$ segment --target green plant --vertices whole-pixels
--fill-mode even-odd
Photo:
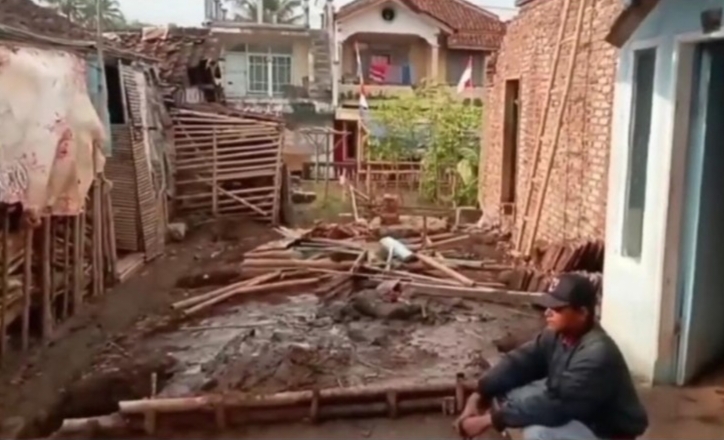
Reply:
[[[370,139],[370,154],[372,160],[400,161],[421,157],[422,174],[421,178],[422,196],[429,201],[441,202],[440,184],[446,176],[454,175],[456,183],[452,200],[459,205],[473,205],[477,203],[478,171],[480,154],[479,135],[482,112],[482,107],[463,102],[451,94],[448,86],[426,83],[414,89],[414,93],[380,103],[378,107],[371,111],[372,124],[376,124],[380,135]]]

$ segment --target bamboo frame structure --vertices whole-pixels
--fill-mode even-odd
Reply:
[[[110,207],[102,202],[104,194],[102,177],[97,177],[86,200],[87,211],[74,216],[48,216],[41,219],[40,225],[35,228],[23,218],[18,206],[12,212],[9,207],[0,205],[0,222],[2,232],[0,238],[0,338],[0,360],[10,353],[10,341],[17,336],[19,340],[19,347],[24,354],[31,346],[31,329],[40,328],[40,338],[46,341],[52,338],[56,325],[78,313],[87,297],[105,294],[106,281],[115,270],[115,250],[109,245],[108,231],[112,230],[112,215],[108,212]],[[8,327],[19,321],[19,335],[7,333]],[[14,222],[11,216],[18,216]]]
[[[176,108],[171,115],[174,126],[176,185],[176,206],[179,212],[202,212],[215,217],[223,215],[244,214],[277,224],[280,218],[282,168],[283,125],[281,121],[255,117],[220,106],[190,106]]]
[[[464,408],[466,396],[476,388],[474,383],[467,380],[459,373],[454,381],[419,384],[377,386],[373,385],[356,387],[321,389],[263,395],[236,392],[190,397],[168,398],[152,398],[141,400],[119,402],[119,412],[110,415],[80,419],[65,419],[55,436],[85,433],[97,434],[101,431],[125,430],[127,434],[134,431],[143,431],[150,436],[156,434],[162,425],[180,428],[207,424],[221,430],[237,425],[308,420],[315,422],[333,418],[338,418],[386,416],[396,418],[407,413],[441,411],[447,415],[459,413]]]

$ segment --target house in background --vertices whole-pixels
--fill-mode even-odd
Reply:
[[[222,46],[221,82],[227,102],[242,110],[300,116],[317,114],[332,115],[331,100],[331,68],[330,45],[326,31],[312,28],[308,1],[304,2],[303,11],[282,11],[276,14],[258,9],[239,10],[236,2],[219,0],[205,0],[205,25]]]
[[[481,102],[483,98],[483,81],[486,58],[498,49],[506,26],[497,16],[465,0],[355,0],[340,8],[335,17],[335,39],[338,64],[336,75],[341,81],[339,88],[340,102],[356,106],[359,89],[358,67],[364,76],[366,94],[370,101],[377,97],[393,96],[412,91],[412,87],[426,80],[456,86],[468,64],[472,58],[472,89],[468,89],[462,97]],[[362,65],[357,67],[357,47]]]
[[[606,229],[606,253],[602,310],[604,327],[615,337],[634,372],[653,382],[686,384],[711,368],[721,368],[724,357],[724,305],[722,260],[721,251],[724,247],[724,206],[721,202],[721,192],[724,185],[724,123],[724,31],[721,20],[724,1],[644,0],[629,3],[612,28],[608,40],[621,48],[615,86],[613,138],[611,149]],[[715,385],[722,386],[721,376]]]

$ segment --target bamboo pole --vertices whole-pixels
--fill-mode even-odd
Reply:
[[[333,142],[333,139],[330,139],[329,136],[325,136],[325,154],[326,158],[325,177],[324,198],[324,202],[326,205],[328,198],[329,194],[330,174],[330,166],[332,162],[331,155],[331,142]]]
[[[169,413],[199,411],[208,411],[220,406],[229,408],[267,409],[309,404],[316,399],[321,403],[351,403],[374,399],[386,399],[389,394],[393,393],[400,397],[410,398],[440,395],[453,395],[458,387],[457,381],[441,381],[424,384],[410,384],[393,386],[387,385],[372,385],[356,387],[336,388],[317,390],[297,391],[263,395],[233,392],[190,397],[148,399],[119,402],[120,413],[125,415],[142,414],[152,411],[159,413]],[[476,389],[474,383],[463,383],[464,388],[469,391]]]
[[[422,263],[432,268],[444,273],[451,278],[458,281],[465,286],[469,287],[473,287],[475,284],[475,282],[433,258],[423,254],[417,252],[416,256]]]
[[[242,287],[259,285],[275,279],[281,275],[281,271],[276,271],[276,272],[265,274],[220,288],[204,294],[199,295],[173,303],[172,308],[177,309],[181,309],[193,306],[197,304],[202,303],[220,295],[239,288]]]
[[[212,306],[222,302],[234,296],[241,294],[249,294],[280,290],[289,287],[301,287],[315,284],[320,281],[320,278],[308,278],[306,279],[299,279],[255,286],[246,286],[235,289],[215,297],[192,307],[184,311],[184,316],[190,316],[198,313]]]
[[[115,236],[115,228],[112,202],[110,193],[112,184],[108,183],[109,184],[104,183],[103,202],[107,228],[108,244],[108,251],[110,263],[110,272],[113,281],[117,281],[118,277],[117,270],[117,252]]]
[[[63,268],[64,290],[62,302],[62,319],[68,319],[70,312],[70,298],[72,290],[71,282],[72,280],[72,276],[71,239],[71,218],[66,216],[63,220],[63,235],[64,239],[63,252]]]
[[[523,205],[523,216],[519,233],[515,241],[515,249],[520,250],[523,242],[528,213],[532,199],[533,186],[544,139],[545,131],[554,83],[557,73],[560,58],[561,46],[563,41],[570,2],[570,0],[564,0],[559,19],[559,29],[553,56],[553,64],[546,87],[546,95],[543,104],[543,113],[538,128],[533,156],[529,169],[525,201]]]
[[[73,217],[73,314],[77,314],[80,310],[83,295],[82,292],[82,276],[83,266],[81,261],[82,257],[82,252],[81,248],[82,244],[81,238],[82,234],[81,214],[78,214]]]
[[[284,146],[284,136],[279,136],[278,147],[276,154],[276,163],[275,186],[273,194],[273,202],[271,218],[271,223],[275,226],[280,223],[281,211],[281,204],[285,202],[281,197],[282,188],[284,184],[283,180],[285,178],[282,153]]]
[[[212,215],[216,218],[218,215],[218,155],[217,157],[218,151],[216,127],[214,126],[213,134],[212,157]]]
[[[547,158],[545,169],[544,179],[537,199],[532,227],[524,252],[525,255],[530,255],[537,234],[543,207],[550,179],[556,153],[558,149],[563,120],[572,84],[574,70],[577,52],[583,25],[584,14],[586,7],[587,0],[581,0],[578,11],[575,24],[573,48],[571,50],[571,56],[567,71],[563,94],[557,111],[555,126],[555,130],[550,151]]]
[[[47,341],[51,337],[53,320],[52,311],[52,281],[51,283],[52,271],[51,262],[52,258],[51,251],[52,229],[51,227],[52,217],[46,216],[42,220],[41,257],[40,262],[42,270],[41,273],[41,289],[42,295],[41,299],[42,317],[41,331],[43,340]]]
[[[2,291],[0,299],[0,358],[4,358],[7,350],[7,319],[9,302],[8,298],[9,294],[9,230],[9,210],[6,205],[2,210],[2,241],[0,244],[2,252],[2,272],[0,282]]]
[[[25,229],[25,255],[23,269],[23,312],[21,326],[21,348],[23,352],[27,352],[29,348],[30,307],[31,308],[32,277],[33,244],[34,230],[32,226],[27,225]]]
[[[101,280],[103,270],[102,263],[102,230],[100,184],[97,174],[93,182],[92,207],[92,230],[93,270],[93,296],[100,296],[103,292],[103,287]]]

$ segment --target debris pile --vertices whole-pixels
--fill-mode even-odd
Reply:
[[[230,258],[222,257],[224,262],[184,278],[184,290],[205,289],[172,305],[181,319],[179,327],[147,342],[150,350],[172,356],[177,361],[172,377],[144,403],[140,414],[134,401],[120,402],[120,413],[98,418],[64,420],[63,434],[87,432],[97,426],[155,434],[159,424],[179,428],[185,422],[196,423],[202,418],[214,416],[221,426],[239,424],[237,417],[251,417],[256,421],[295,420],[317,410],[320,419],[356,414],[402,413],[407,405],[439,409],[442,402],[463,402],[463,378],[471,379],[488,367],[497,354],[540,327],[540,314],[524,307],[538,294],[511,290],[503,275],[514,268],[496,244],[499,235],[453,226],[448,218],[396,214],[395,201],[388,198],[386,207],[376,217],[343,224],[321,222],[308,229],[274,228],[280,237]],[[271,398],[276,403],[258,410],[246,404]],[[226,306],[224,313],[204,314],[220,304]],[[264,293],[264,297],[238,304],[233,302]],[[196,407],[197,402],[214,400],[213,406]],[[291,408],[285,396],[294,396]]]
[[[539,292],[546,291],[552,277],[561,273],[578,273],[586,276],[593,282],[600,294],[602,287],[602,274],[605,248],[603,240],[579,240],[570,242],[555,244],[536,249],[528,266],[518,266],[516,270],[503,276],[510,288],[522,291]]]
[[[474,253],[458,250],[480,239],[469,233],[451,231],[444,219],[428,219],[423,222],[431,227],[419,228],[420,218],[400,216],[396,223],[383,225],[378,221],[338,224],[319,223],[310,229],[292,229],[281,227],[275,229],[283,238],[260,246],[244,254],[242,261],[203,275],[206,280],[225,279],[238,274],[241,280],[211,291],[176,302],[172,307],[186,316],[195,316],[215,305],[240,296],[285,290],[301,290],[317,293],[327,299],[347,296],[359,287],[360,283],[376,288],[392,298],[398,296],[403,289],[411,294],[460,297],[512,304],[520,304],[530,301],[530,294],[510,291],[506,283],[500,281],[501,273],[513,269],[496,258],[475,258]]]

